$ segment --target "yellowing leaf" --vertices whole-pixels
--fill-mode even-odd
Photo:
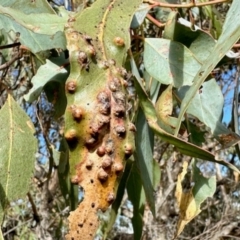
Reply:
[[[215,176],[210,178],[205,178],[200,171],[196,165],[196,160],[192,166],[192,173],[193,187],[188,191],[184,193],[182,186],[182,182],[187,172],[188,162],[185,161],[183,164],[183,171],[179,174],[176,189],[175,195],[180,209],[178,225],[177,226],[177,230],[175,234],[175,238],[179,236],[183,230],[186,224],[187,224],[201,212],[200,208],[201,204],[206,198],[211,197],[214,193],[216,189],[216,180]]]
[[[160,96],[155,105],[157,117],[158,117],[161,123],[161,127],[165,130],[170,133],[173,133],[173,129],[174,129],[177,122],[177,119],[173,117],[169,116],[172,114],[173,105],[172,92],[172,85],[170,84],[163,92]]]

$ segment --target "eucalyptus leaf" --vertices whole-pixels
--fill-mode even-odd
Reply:
[[[217,83],[215,78],[203,83],[201,89],[196,93],[188,108],[186,112],[196,117],[207,126],[211,129],[211,131],[218,140],[220,140],[223,146],[229,147],[235,144],[240,141],[240,137],[225,126],[221,122],[222,115],[222,111],[224,100],[221,90]],[[177,91],[178,95],[182,100],[189,88],[188,86],[183,86],[185,87],[180,88],[178,92]],[[232,136],[226,143],[223,136]]]
[[[66,69],[62,68],[48,60],[46,60],[46,64],[42,65],[38,70],[36,75],[33,77],[32,82],[33,86],[28,93],[24,97],[26,101],[31,102],[32,102],[37,99],[40,94],[42,91],[45,85],[51,81],[59,82],[65,82],[68,75],[68,73]]]
[[[33,136],[34,128],[29,118],[26,114],[10,95],[9,95],[7,100],[0,112],[0,128],[1,132],[0,137],[0,142],[3,143],[0,148],[0,156],[1,154],[0,166],[0,224],[2,223],[3,217],[8,203],[18,198],[24,198],[29,190],[30,180],[33,175],[35,159],[35,155],[37,148],[37,139]]]
[[[160,82],[164,84],[172,84],[177,88],[184,85],[192,85],[196,72],[201,68],[201,64],[199,61],[189,49],[183,45],[177,42],[164,39],[150,38],[146,38],[144,46],[144,62],[146,70],[150,75]]]
[[[55,14],[54,10],[52,8],[48,2],[47,0],[35,1],[17,0],[0,0],[0,5],[6,7],[10,7],[10,8],[19,10],[22,12],[26,14],[35,13],[48,13]]]
[[[153,152],[154,134],[147,124],[146,120],[142,111],[141,109],[138,114],[136,122],[136,126],[138,130],[136,134],[136,153],[135,160],[138,168],[139,168],[141,179],[142,177],[142,182],[146,195],[148,203],[153,214],[155,217],[155,212],[154,189],[154,177]]]
[[[136,90],[138,94],[140,100],[140,104],[149,125],[159,137],[163,140],[169,142],[169,143],[174,145],[181,153],[194,157],[213,162],[221,164],[228,167],[234,171],[238,172],[239,173],[240,171],[232,164],[228,162],[221,159],[216,159],[214,155],[208,151],[205,150],[181,139],[174,136],[168,133],[161,128],[158,123],[156,113],[154,107],[152,103],[148,98],[147,95],[142,88],[138,81],[135,81]]]
[[[223,28],[222,33],[216,44],[212,50],[211,54],[208,57],[204,62],[202,66],[195,75],[193,81],[194,83],[187,92],[182,102],[177,125],[175,132],[175,136],[178,134],[182,120],[186,111],[197,92],[205,80],[218,63],[230,49],[233,45],[240,37],[240,23],[238,18],[240,11],[240,1],[234,0],[232,3],[230,8],[227,14],[225,22]]]
[[[127,190],[128,196],[133,205],[133,214],[132,221],[134,232],[134,240],[141,240],[143,227],[143,217],[146,199],[142,184],[141,178],[141,174],[135,162],[133,165],[131,173],[128,179],[127,186]]]

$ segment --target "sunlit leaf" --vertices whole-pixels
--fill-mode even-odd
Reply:
[[[194,157],[209,161],[215,162],[223,165],[228,167],[233,170],[239,173],[239,171],[235,166],[228,162],[220,159],[216,159],[214,155],[208,151],[205,150],[181,139],[174,136],[168,133],[161,128],[158,123],[156,113],[154,107],[152,103],[148,98],[147,95],[142,88],[138,81],[135,81],[135,84],[138,95],[140,100],[140,104],[142,108],[146,118],[149,125],[160,138],[165,141],[169,142],[169,143],[174,145],[181,153]]]
[[[196,26],[193,27],[197,28],[193,30],[191,27],[191,23],[184,20],[184,24],[180,23],[179,22],[178,17],[178,13],[176,12],[171,12],[169,15],[163,36],[165,38],[182,43],[183,44],[192,52],[199,62],[203,63],[204,62],[206,58],[210,55],[212,49],[215,45],[215,41],[212,36],[208,33],[200,29]],[[180,21],[183,22],[182,20]],[[189,23],[188,25],[186,24]]]
[[[159,38],[146,38],[144,46],[144,61],[145,67],[148,73],[157,80],[164,84],[173,84],[176,88],[184,85],[191,85],[195,76],[196,72],[201,68],[201,64],[191,51],[183,45],[177,42]]]
[[[237,143],[240,139],[238,135],[234,133],[221,123],[222,111],[224,99],[220,88],[217,83],[215,79],[212,79],[203,83],[201,89],[196,93],[188,108],[186,112],[196,117],[210,128],[215,137],[220,141],[223,146],[228,147]],[[188,85],[183,87],[178,90],[178,96],[182,99],[184,99],[184,96],[189,89]],[[227,138],[228,135],[228,140]]]
[[[143,22],[149,10],[149,5],[147,4],[141,4],[135,13],[132,20],[131,24],[131,28],[136,28],[140,26]]]
[[[0,140],[1,143],[0,152],[1,157],[0,162],[0,222],[1,223],[8,203],[18,198],[24,198],[29,189],[30,180],[33,174],[34,169],[35,155],[37,148],[37,139],[33,136],[34,128],[29,118],[19,105],[15,102],[11,96],[9,96],[5,104],[0,111],[0,131],[1,129]]]
[[[0,0],[0,5],[4,6],[5,7],[9,7],[13,9],[17,9],[25,13],[25,14],[36,13],[48,13],[55,14],[54,10],[53,9],[50,5],[47,0],[38,1],[34,1],[16,0]]]
[[[158,117],[160,122],[161,122],[161,127],[166,131],[173,134],[174,133],[173,129],[175,128],[177,121],[177,119],[173,117],[171,117],[173,108],[172,88],[172,85],[169,85],[162,93],[158,99],[155,105],[157,117]]]
[[[42,7],[37,13],[31,6],[28,11],[24,6],[17,8],[19,3],[13,2],[12,1],[12,5],[16,8],[4,7],[0,4],[0,29],[5,29],[5,31],[12,31],[20,33],[20,42],[27,47],[34,53],[55,48],[59,48],[66,49],[66,41],[65,36],[63,31],[67,18],[62,18],[54,13],[54,11],[50,11],[47,5],[39,5]],[[4,6],[10,6],[3,1]],[[22,5],[26,5],[23,2]]]
[[[240,23],[238,18],[240,9],[240,1],[234,0],[227,14],[222,33],[211,53],[206,60],[195,76],[193,81],[194,83],[188,91],[185,96],[182,102],[178,120],[178,124],[174,134],[176,135],[178,134],[183,117],[188,108],[190,103],[205,80],[218,63],[224,56],[226,53],[240,37]]]

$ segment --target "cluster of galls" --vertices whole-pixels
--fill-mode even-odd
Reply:
[[[80,185],[85,184],[86,172],[93,187],[96,180],[104,188],[108,188],[104,198],[109,205],[114,201],[115,195],[115,182],[119,175],[123,172],[125,164],[125,159],[131,156],[134,150],[134,143],[133,138],[129,135],[133,135],[136,130],[135,126],[129,121],[127,112],[128,106],[127,91],[130,76],[124,68],[116,67],[115,61],[111,59],[107,61],[102,60],[97,62],[98,67],[104,71],[106,76],[105,87],[97,93],[94,101],[89,109],[78,99],[79,104],[75,100],[68,105],[67,112],[70,113],[73,120],[66,132],[65,137],[72,151],[79,144],[81,145],[80,156],[81,162],[75,165],[76,172],[71,178],[71,183]],[[88,50],[85,52],[81,50],[75,51],[75,58],[80,67],[80,73],[84,70],[90,73],[90,59],[96,55],[90,38],[86,38]],[[66,83],[66,89],[67,95],[72,95],[82,90],[78,86],[78,82],[70,77]],[[115,38],[114,41],[118,47],[125,46],[120,38]],[[93,113],[92,105],[95,108]]]

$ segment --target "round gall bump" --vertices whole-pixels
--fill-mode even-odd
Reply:
[[[129,78],[128,77],[128,74],[126,69],[121,67],[119,68],[118,66],[116,69],[117,73],[125,79]]]
[[[123,167],[124,168],[122,163],[115,163],[113,167],[114,170],[117,175],[121,173],[123,171]]]
[[[108,61],[109,65],[115,66],[116,65],[116,61],[113,59],[111,59]]]
[[[70,107],[72,115],[74,119],[79,121],[82,117],[83,112],[81,108],[76,106],[77,105],[71,105]]]
[[[103,182],[107,181],[108,177],[108,174],[102,169],[100,169],[97,176],[100,181]]]
[[[78,54],[78,62],[82,64],[83,63],[87,63],[88,60],[87,55],[85,52],[81,51],[79,51]]]
[[[106,199],[109,204],[112,204],[114,202],[115,198],[114,192],[113,194],[112,192],[108,194],[107,199]]]
[[[96,117],[97,123],[100,129],[104,124],[106,124],[110,122],[110,118],[111,117],[100,114],[98,114]]]
[[[108,69],[109,67],[109,63],[106,61],[102,61],[98,63],[99,68],[104,69]]]
[[[89,158],[86,162],[86,167],[89,171],[91,169],[93,165],[93,161],[90,159]]]
[[[129,131],[136,132],[136,128],[134,124],[133,123],[129,123],[128,126]]]
[[[96,139],[92,137],[86,140],[86,144],[90,146],[96,143]]]
[[[108,103],[110,102],[110,98],[108,93],[104,91],[100,92],[97,96],[97,100],[98,102],[103,104]]]
[[[121,83],[119,79],[115,77],[109,82],[109,84],[108,85],[110,90],[113,92],[117,91],[119,88]]]
[[[124,105],[123,104],[119,104],[115,106],[114,111],[114,115],[117,117],[123,117],[125,115],[126,109]]]
[[[105,147],[104,146],[100,146],[97,150],[98,157],[99,155],[100,157],[105,155]]]
[[[77,131],[75,129],[71,129],[67,131],[64,136],[65,136],[65,137],[67,141],[71,141],[77,138]]]
[[[119,37],[115,37],[113,41],[116,46],[120,47],[124,47],[125,43],[123,38]]]
[[[80,183],[79,182],[79,177],[76,175],[75,175],[71,177],[71,183],[76,184]]]
[[[92,45],[88,45],[86,49],[87,53],[92,57],[96,55],[96,52],[93,46]]]
[[[112,159],[109,157],[107,156],[103,159],[102,164],[102,168],[104,169],[108,169],[112,164]]]
[[[131,144],[127,143],[124,145],[124,151],[126,155],[131,155],[133,152],[133,146]]]
[[[105,149],[106,153],[110,154],[113,153],[114,149],[113,142],[112,140],[108,140],[105,145]]]
[[[99,104],[98,106],[98,110],[101,114],[108,115],[110,112],[110,103],[107,103],[103,104]]]
[[[118,136],[124,136],[126,132],[126,130],[124,126],[119,125],[115,127],[115,131]]]
[[[70,93],[74,93],[76,91],[77,85],[76,81],[75,80],[71,80],[67,82],[66,85],[66,90]]]
[[[126,96],[123,92],[119,91],[115,92],[114,91],[113,96],[115,101],[119,104],[124,103],[126,98]]]

